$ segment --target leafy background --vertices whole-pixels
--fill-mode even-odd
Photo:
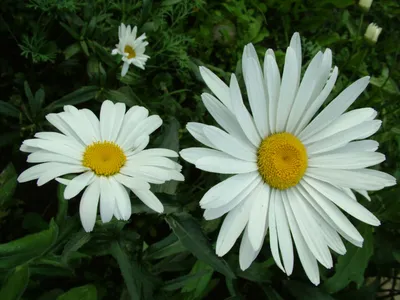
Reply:
[[[222,259],[216,256],[213,249],[221,220],[204,221],[198,203],[205,191],[223,178],[217,175],[199,171],[184,162],[185,183],[170,183],[153,188],[166,207],[165,215],[154,214],[136,199],[132,198],[133,214],[129,222],[113,221],[107,224],[97,223],[93,233],[85,233],[81,227],[78,214],[79,197],[68,201],[63,200],[63,187],[54,182],[39,188],[34,182],[19,185],[16,181],[17,175],[28,167],[25,154],[18,151],[22,140],[31,137],[37,131],[52,130],[44,117],[47,113],[60,111],[65,104],[87,107],[98,113],[101,101],[110,99],[132,105],[142,105],[163,118],[164,124],[152,138],[152,145],[176,149],[197,145],[184,128],[188,121],[213,122],[198,97],[206,88],[199,75],[198,66],[205,65],[226,81],[232,71],[241,79],[240,58],[244,45],[253,42],[261,58],[267,48],[277,49],[276,55],[281,68],[284,58],[284,52],[294,31],[301,32],[305,63],[320,49],[330,47],[340,74],[331,99],[357,78],[368,74],[372,76],[370,85],[354,106],[375,108],[383,122],[382,129],[373,137],[381,143],[380,151],[387,155],[387,160],[377,167],[399,178],[400,115],[399,92],[400,70],[399,66],[400,5],[397,0],[375,1],[370,11],[364,14],[353,0],[325,0],[315,1],[293,0],[142,0],[90,0],[1,0],[0,5],[0,115],[0,282],[0,299],[76,300],[109,299],[231,299],[394,299],[399,296],[400,230],[400,190],[398,186],[371,194],[372,201],[358,200],[382,220],[381,227],[372,228],[352,219],[366,240],[362,249],[347,244],[347,255],[334,258],[336,263],[331,270],[321,269],[322,284],[315,288],[306,278],[298,260],[293,274],[289,279],[274,265],[267,240],[258,258],[245,273],[238,268],[238,245]],[[121,62],[109,53],[117,42],[117,27],[121,22],[138,25],[140,32],[146,32],[149,44],[147,52],[151,57],[143,71],[133,67],[125,78],[120,77]],[[376,46],[370,46],[363,40],[363,34],[369,22],[375,22],[384,29]]]

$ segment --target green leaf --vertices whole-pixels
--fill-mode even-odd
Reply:
[[[171,117],[168,122],[164,131],[161,137],[162,142],[159,146],[160,148],[164,148],[173,150],[179,153],[179,134],[180,124],[175,118]],[[153,185],[151,190],[155,193],[164,193],[172,195],[176,195],[176,191],[179,181],[172,180],[160,185]],[[177,161],[177,158],[173,159],[173,160]]]
[[[338,8],[346,8],[346,7],[354,5],[354,1],[352,0],[325,0],[320,4],[324,3],[328,3],[332,4]]]
[[[149,16],[151,11],[152,5],[153,0],[143,0],[142,10],[141,15],[141,22],[143,23],[147,20]]]
[[[66,60],[70,59],[72,57],[80,52],[81,52],[82,49],[79,43],[77,42],[76,42],[67,47],[64,51],[64,55]]]
[[[168,291],[173,291],[181,288],[185,286],[186,284],[196,282],[200,277],[204,276],[207,272],[206,270],[201,270],[203,271],[198,272],[195,274],[191,274],[182,276],[165,282],[164,286],[162,288],[163,290]]]
[[[4,244],[0,244],[0,269],[8,269],[30,261],[42,255],[53,245],[57,238],[58,234],[58,227],[56,223],[52,220],[48,229],[34,234],[28,235],[19,239]]]
[[[38,103],[38,109],[39,111],[42,107],[44,103],[45,99],[45,93],[43,89],[41,88],[35,92],[35,102]]]
[[[92,236],[88,233],[84,231],[80,231],[72,236],[65,246],[63,251],[62,254],[62,262],[67,263],[69,258],[72,253],[77,251],[78,250],[83,246],[90,241],[91,237]]]
[[[203,299],[213,275],[214,271],[212,267],[199,260],[194,264],[194,265],[190,273],[192,275],[201,273],[205,272],[198,280],[194,281],[188,281],[182,289],[182,293],[190,293],[190,298],[186,297],[186,299]]]
[[[117,64],[115,60],[111,54],[111,52],[107,51],[106,50],[103,46],[94,41],[90,41],[88,40],[87,42],[88,44],[97,55],[101,61],[110,67],[115,67]]]
[[[323,288],[330,293],[334,293],[341,290],[346,287],[349,283],[353,281],[357,283],[358,289],[363,283],[365,270],[368,265],[369,260],[373,253],[373,243],[372,226],[362,223],[360,232],[364,238],[364,242],[362,248],[359,248],[353,245],[348,245],[346,254],[338,258],[338,261],[335,267],[336,273],[324,283]]]
[[[0,101],[0,114],[5,116],[12,117],[19,119],[20,115],[21,114],[19,110],[11,104],[7,102],[3,101]]]
[[[144,254],[146,259],[150,260],[153,259],[159,259],[186,251],[186,249],[174,234],[170,234],[169,236],[160,241],[149,246],[146,250]]]
[[[272,274],[269,268],[271,266],[275,264],[273,259],[272,257],[262,263],[254,262],[252,264],[249,268],[244,271],[238,269],[236,274],[240,277],[244,278],[251,281],[258,282],[265,282],[270,280]]]
[[[0,299],[5,300],[16,300],[20,299],[24,292],[28,284],[30,275],[29,268],[26,264],[15,268],[12,272],[8,277],[2,287],[0,291]]]
[[[112,255],[116,260],[119,266],[130,296],[132,300],[141,299],[141,294],[140,287],[138,281],[134,278],[134,274],[135,270],[132,267],[132,265],[127,255],[121,248],[118,242],[112,242],[110,250]]]
[[[214,250],[195,219],[187,213],[184,212],[166,216],[166,220],[177,237],[178,237],[182,244],[198,258],[211,266],[217,271],[230,278],[235,278],[235,275],[229,266],[226,261],[216,255]]]
[[[302,300],[306,300],[310,299],[317,300],[333,300],[335,299],[322,290],[316,287],[309,283],[307,284],[298,281],[292,280],[288,281],[284,281],[284,285],[295,298],[295,299]]]
[[[94,99],[99,91],[99,88],[96,86],[84,86],[71,93],[64,96],[58,100],[55,101],[48,105],[46,109],[50,111],[52,111],[58,108],[62,108],[65,105],[74,105],[86,102],[90,100]]]
[[[3,171],[1,172],[0,177],[0,207],[7,206],[8,202],[12,197],[14,194],[17,184],[17,174],[15,169],[12,163],[9,163]]]
[[[25,81],[24,84],[24,88],[26,97],[27,97],[32,115],[32,116],[36,116],[41,107],[41,104],[36,97],[34,97],[31,90],[29,85],[27,81]]]
[[[124,103],[129,107],[130,107],[137,104],[137,103],[134,99],[123,92],[124,91],[118,90],[105,90],[104,93],[105,97],[110,100],[114,102],[120,102]]]
[[[97,290],[95,286],[90,284],[88,285],[87,285],[70,289],[69,291],[57,297],[57,300],[96,300],[98,299],[97,294]]]
[[[388,93],[395,95],[400,95],[400,91],[399,88],[396,83],[393,79],[389,77],[389,71],[387,67],[386,67],[382,69],[382,71],[381,76],[377,77],[372,76],[370,80],[370,84],[379,88]]]
[[[68,202],[64,197],[64,192],[66,187],[65,185],[60,183],[57,188],[58,208],[57,214],[55,220],[59,227],[61,227],[64,223],[67,216],[68,208]]]

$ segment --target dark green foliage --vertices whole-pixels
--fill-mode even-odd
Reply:
[[[326,270],[321,266],[321,285],[317,288],[308,281],[296,256],[294,274],[289,279],[275,265],[270,252],[267,238],[259,257],[247,271],[241,271],[238,265],[238,244],[223,259],[215,255],[214,246],[221,220],[205,221],[198,203],[204,193],[222,179],[217,175],[199,171],[182,160],[185,183],[171,182],[151,188],[165,205],[165,214],[156,214],[132,196],[132,218],[126,222],[113,220],[105,225],[98,219],[93,233],[84,233],[79,220],[79,196],[67,201],[63,197],[63,187],[54,182],[38,187],[33,183],[16,184],[17,175],[27,168],[26,155],[18,150],[22,141],[40,131],[54,131],[45,118],[46,114],[60,111],[65,104],[88,108],[98,114],[101,102],[106,99],[124,103],[128,106],[143,105],[163,119],[165,124],[151,137],[150,147],[162,147],[177,150],[198,145],[184,128],[187,121],[213,123],[200,99],[201,93],[207,89],[199,74],[198,66],[205,65],[227,82],[234,71],[242,85],[241,58],[243,47],[252,41],[261,59],[268,48],[274,49],[280,68],[292,33],[300,31],[305,65],[319,50],[329,47],[333,52],[334,63],[341,72],[330,100],[357,78],[370,74],[372,82],[353,107],[372,107],[377,110],[384,126],[373,138],[380,142],[380,152],[385,153],[388,159],[376,168],[400,178],[400,64],[399,60],[400,4],[397,0],[375,1],[368,13],[363,13],[353,0],[328,0],[314,1],[292,0],[86,0],[0,0],[0,31],[2,39],[0,51],[0,300],[24,299],[28,300],[159,299],[184,300],[207,299],[374,299],[379,298],[396,299],[400,291],[393,280],[399,280],[400,252],[400,188],[396,186],[371,194],[372,202],[358,199],[382,221],[381,227],[372,228],[352,219],[365,239],[363,249],[346,244],[347,252],[344,256],[334,256],[334,268]],[[118,41],[117,29],[121,22],[138,26],[139,33],[146,33],[149,43],[146,52],[150,57],[144,70],[131,67],[127,75],[121,79],[121,60],[110,53]],[[370,47],[362,37],[369,22],[375,22],[384,29],[376,45]]]

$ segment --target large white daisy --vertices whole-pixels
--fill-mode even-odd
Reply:
[[[360,248],[364,239],[341,210],[366,223],[376,226],[380,224],[379,220],[356,200],[353,190],[368,198],[367,191],[375,191],[395,184],[395,178],[385,173],[367,168],[385,160],[385,155],[376,152],[379,143],[372,140],[361,140],[374,134],[381,127],[381,121],[375,119],[377,112],[370,107],[345,112],[368,85],[369,77],[361,78],[343,91],[318,114],[314,117],[332,90],[338,75],[337,66],[331,72],[332,56],[330,49],[315,54],[301,80],[301,67],[302,63],[300,36],[295,32],[286,53],[285,62],[282,78],[271,48],[266,51],[263,68],[260,63],[252,43],[245,47],[242,59],[242,67],[251,113],[245,107],[236,76],[232,74],[229,87],[207,68],[201,67],[200,72],[205,82],[216,97],[207,93],[202,94],[203,103],[221,128],[199,123],[187,123],[187,129],[196,139],[209,148],[190,148],[182,150],[180,154],[185,160],[206,171],[223,174],[237,174],[212,187],[199,202],[205,210],[204,217],[208,220],[219,218],[227,213],[217,238],[216,253],[220,256],[226,255],[243,231],[239,257],[240,266],[243,270],[249,267],[260,251],[268,229],[271,252],[278,267],[290,276],[293,269],[295,248],[305,271],[310,280],[316,285],[320,282],[317,261],[327,268],[331,268],[333,263],[329,248],[341,255],[346,252],[341,236]]]
[[[122,55],[122,59],[124,62],[121,73],[121,76],[125,76],[128,71],[130,64],[133,64],[141,69],[145,69],[146,62],[150,57],[144,54],[145,48],[148,44],[148,42],[143,40],[147,39],[146,38],[146,34],[144,32],[141,36],[137,37],[137,29],[136,25],[132,30],[130,25],[126,26],[122,22],[118,30],[119,42],[116,46],[116,48],[112,50],[112,56],[117,54]]]
[[[47,114],[46,119],[61,132],[40,132],[35,134],[36,138],[25,140],[21,147],[21,151],[31,153],[26,160],[31,163],[41,163],[24,171],[18,178],[19,183],[38,179],[37,184],[40,186],[54,179],[66,185],[64,196],[67,200],[74,197],[85,189],[80,202],[80,214],[82,225],[87,232],[93,230],[97,215],[97,208],[100,201],[100,214],[102,222],[109,222],[114,215],[117,219],[128,220],[131,215],[131,206],[128,190],[132,191],[141,201],[156,212],[163,213],[163,205],[155,195],[151,192],[149,183],[156,184],[161,184],[169,180],[184,181],[179,164],[167,158],[178,157],[177,153],[171,150],[158,148],[144,150],[149,142],[149,135],[162,125],[162,119],[157,115],[149,116],[149,112],[146,108],[139,106],[133,106],[126,112],[125,103],[115,103],[107,100],[101,105],[100,121],[93,112],[87,109],[78,109],[73,106],[64,106],[64,112]],[[83,173],[70,180],[58,177],[73,173]]]

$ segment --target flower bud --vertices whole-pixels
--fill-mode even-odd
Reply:
[[[375,44],[377,41],[380,34],[382,30],[383,29],[379,27],[374,23],[370,23],[372,24],[369,24],[364,35],[364,38],[369,42],[373,44]]]
[[[360,0],[359,3],[360,8],[366,12],[368,12],[372,4],[373,0]]]

